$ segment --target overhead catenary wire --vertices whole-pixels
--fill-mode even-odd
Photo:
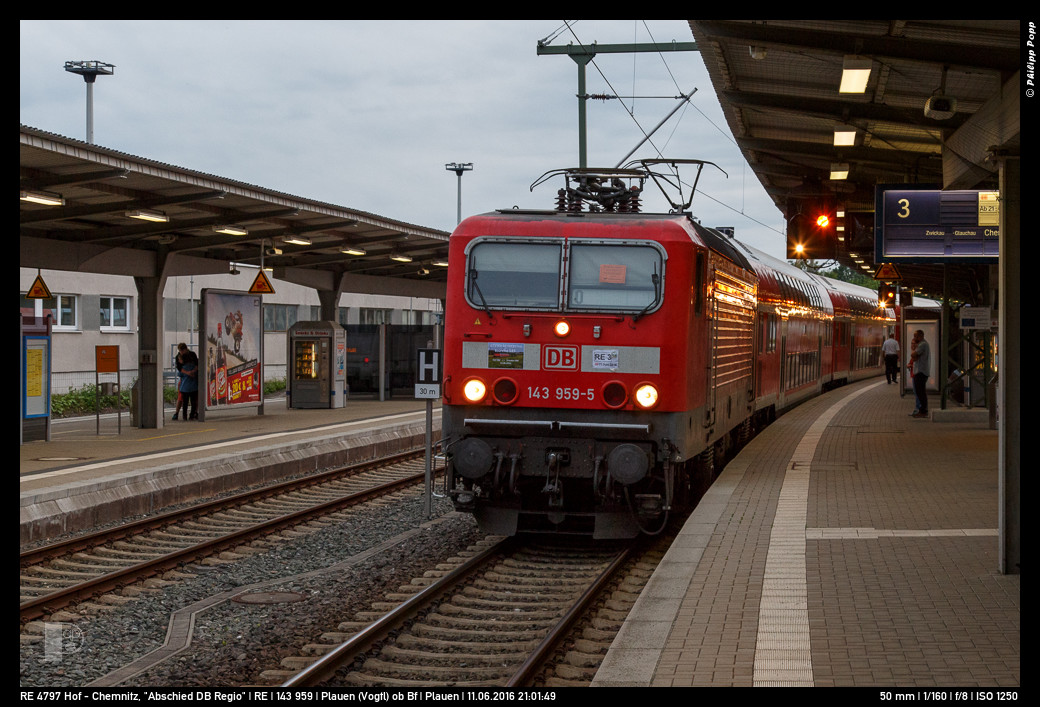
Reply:
[[[634,108],[620,95],[594,57],[590,62],[613,94],[612,98],[616,98],[644,137],[637,148],[648,142],[659,158],[664,158],[661,148],[650,137],[668,118],[648,133],[635,116]],[[690,100],[690,96],[683,94],[667,59],[662,53],[657,52],[669,76],[683,100],[681,107],[692,106],[705,120],[731,143],[737,147],[734,137],[718,125]],[[720,205],[785,238],[785,233],[747,214],[743,208],[736,208],[723,202],[698,188],[695,192]],[[565,32],[569,32],[578,46],[588,49],[590,54],[594,54],[594,47],[588,47],[579,37],[574,28],[578,20],[563,20],[563,24],[542,42],[547,43],[559,37]],[[652,41],[656,42],[644,19],[643,25]],[[633,94],[630,98],[642,98],[635,95],[635,71],[633,67]],[[681,184],[686,184],[675,171],[674,177]],[[678,121],[672,132],[672,136],[678,127]],[[747,188],[742,178],[742,188]],[[743,171],[745,174],[747,166],[745,162]],[[669,117],[676,112],[673,110]],[[634,149],[628,156],[635,152]]]

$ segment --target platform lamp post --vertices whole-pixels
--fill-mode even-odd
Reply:
[[[449,163],[445,165],[445,169],[449,171],[454,171],[458,177],[458,196],[457,219],[457,223],[461,222],[461,183],[462,176],[465,171],[469,171],[473,169],[473,163]]]
[[[86,140],[89,144],[93,144],[93,85],[98,75],[112,75],[114,71],[114,65],[98,61],[67,61],[64,66],[66,71],[82,75],[86,84]]]

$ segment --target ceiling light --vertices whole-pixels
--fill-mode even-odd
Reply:
[[[125,212],[125,216],[132,218],[154,222],[164,223],[169,221],[168,215],[160,211],[144,209],[138,209]]]
[[[412,262],[412,257],[402,254],[393,254],[389,257],[393,260],[397,262],[406,263]]]
[[[865,93],[872,65],[872,59],[853,55],[845,55],[843,62],[843,69],[839,93]]]
[[[855,145],[856,137],[857,132],[855,128],[843,127],[838,127],[834,128],[833,146],[851,146]]]
[[[65,202],[64,198],[59,194],[48,192],[20,190],[20,200],[50,206],[63,206]]]
[[[308,238],[295,235],[290,236],[286,236],[282,241],[287,244],[302,245],[311,245],[312,241]]]
[[[832,163],[830,167],[830,180],[843,180],[848,178],[849,172],[849,165],[846,163]]]
[[[449,264],[447,260],[432,260],[431,264],[438,267],[448,267]]]
[[[214,232],[228,235],[239,236],[243,236],[248,235],[249,231],[244,227],[236,225],[219,225],[212,228]]]
[[[361,256],[366,255],[367,251],[361,248],[352,246],[344,246],[340,248],[340,252],[346,254],[356,256]]]

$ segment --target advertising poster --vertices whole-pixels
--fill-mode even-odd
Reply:
[[[262,299],[260,295],[231,291],[204,289],[201,294],[202,310],[202,348],[200,352],[200,367],[203,373],[204,386],[200,384],[199,401],[207,410],[221,409],[236,406],[259,406],[262,401],[263,381],[263,364],[261,355],[262,333]]]

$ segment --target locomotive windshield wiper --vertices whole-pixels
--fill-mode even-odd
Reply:
[[[480,299],[481,303],[490,320],[494,316],[483,295],[477,283],[478,271],[472,268],[469,272],[469,276],[472,286],[472,288],[476,293]]]
[[[633,316],[633,323],[646,314],[660,299],[660,277],[656,270],[656,263],[654,266],[654,272],[651,276],[651,280],[654,286],[654,297],[652,301],[637,314]]]

